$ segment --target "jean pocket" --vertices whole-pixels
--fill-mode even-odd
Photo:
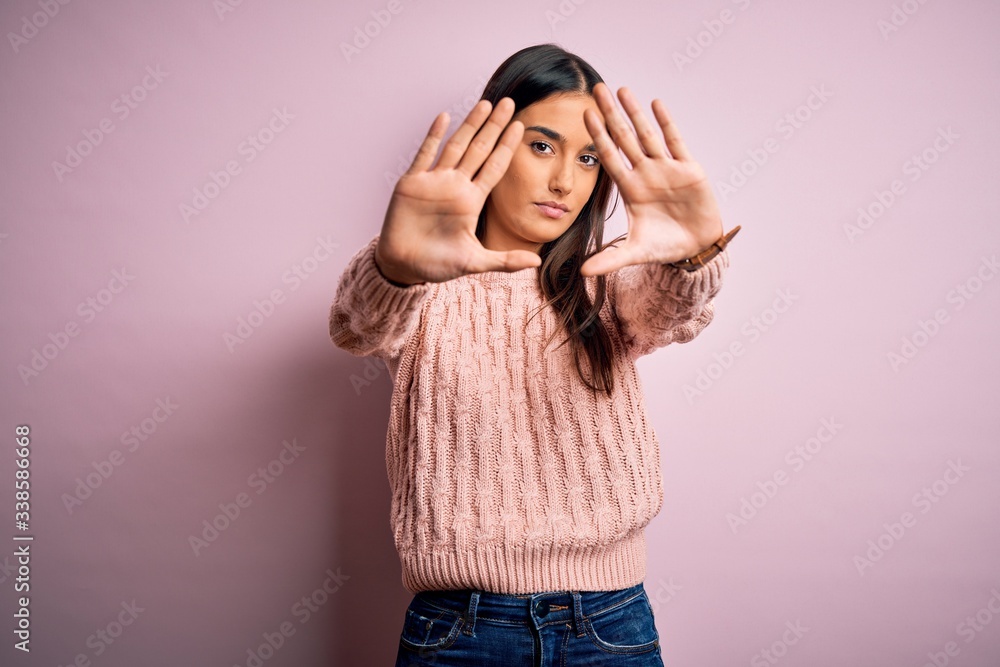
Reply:
[[[638,654],[656,650],[659,645],[659,637],[654,621],[652,609],[645,592],[643,592],[615,607],[585,617],[584,626],[587,635],[598,648],[609,653],[620,654]]]
[[[400,638],[401,644],[408,649],[425,654],[444,649],[452,645],[460,635],[463,622],[463,615],[456,611],[441,609],[415,599],[407,609]]]

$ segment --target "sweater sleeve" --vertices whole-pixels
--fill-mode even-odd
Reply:
[[[724,250],[692,273],[665,263],[645,263],[626,266],[613,273],[610,282],[611,300],[624,342],[630,354],[634,358],[647,354],[672,342],[685,343],[696,337],[714,318],[714,298],[722,286],[723,278],[730,261],[728,250]]]
[[[401,287],[388,281],[375,263],[374,255],[380,234],[376,236],[350,259],[340,278],[329,316],[329,331],[331,339],[335,345],[357,356],[374,356],[386,359],[396,356],[419,319],[420,306],[429,294],[430,284],[424,283]]]

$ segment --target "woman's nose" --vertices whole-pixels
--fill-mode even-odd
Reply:
[[[564,195],[572,191],[573,183],[573,172],[572,165],[564,165],[558,166],[551,180],[551,187],[557,191]]]

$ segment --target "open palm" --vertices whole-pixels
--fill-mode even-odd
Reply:
[[[584,121],[597,149],[603,165],[620,190],[628,218],[628,235],[620,246],[596,253],[581,266],[582,275],[605,274],[628,265],[650,262],[674,262],[694,255],[711,246],[723,233],[721,214],[703,168],[691,157],[661,100],[653,100],[652,107],[661,132],[648,121],[631,92],[626,88],[619,88],[619,97],[635,128],[634,133],[617,109],[609,89],[604,83],[597,83],[592,91],[601,114],[589,109],[584,112]],[[619,153],[619,146],[632,165],[629,169]]]
[[[467,274],[488,271],[513,271],[540,265],[538,254],[523,250],[497,251],[486,249],[475,235],[479,214],[487,197],[507,170],[512,156],[523,135],[524,127],[520,121],[509,122],[514,112],[514,100],[505,97],[494,106],[484,99],[474,106],[460,127],[445,145],[437,164],[432,165],[447,124],[448,114],[438,115],[411,166],[396,184],[389,204],[376,250],[376,260],[386,277],[399,283],[442,282]]]

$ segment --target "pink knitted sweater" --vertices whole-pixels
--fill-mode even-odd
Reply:
[[[600,314],[615,347],[613,396],[590,391],[578,377],[569,343],[553,350],[566,336],[561,329],[546,350],[544,341],[560,325],[551,305],[529,320],[542,301],[537,267],[510,273],[495,271],[464,276],[450,281],[398,287],[387,281],[373,260],[378,234],[350,259],[341,277],[330,312],[329,331],[333,343],[355,355],[373,355],[385,361],[394,379],[386,444],[386,467],[392,495],[390,524],[402,566],[402,582],[407,590],[470,588],[512,594],[559,590],[617,590],[644,580],[646,560],[644,528],[660,510],[663,498],[658,439],[648,417],[635,359],[669,343],[691,341],[714,317],[714,299],[730,261],[727,249],[694,273],[657,263],[628,266],[608,275],[606,302]],[[593,299],[594,280],[586,281]]]

